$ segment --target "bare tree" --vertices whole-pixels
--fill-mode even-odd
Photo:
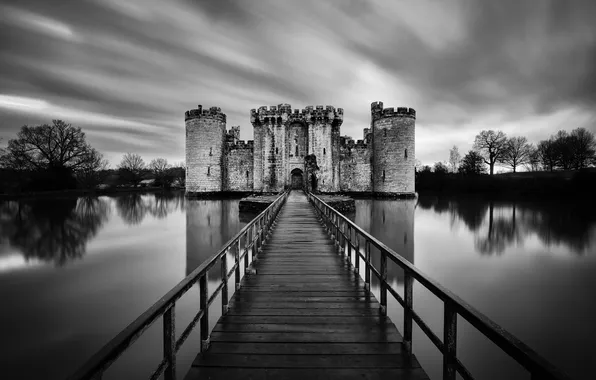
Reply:
[[[518,166],[528,163],[530,152],[530,146],[528,142],[526,137],[513,137],[507,140],[507,148],[503,157],[503,162],[511,167],[515,173]]]
[[[30,170],[51,169],[66,170],[72,173],[82,168],[97,168],[103,157],[85,141],[85,136],[80,127],[75,127],[60,120],[53,120],[51,125],[45,124],[37,126],[23,126],[17,135],[16,139],[9,140],[6,152],[3,156],[3,164],[7,167],[18,170]]]
[[[556,160],[556,166],[564,170],[572,169],[574,162],[574,153],[572,145],[572,138],[565,130],[561,130],[557,132],[557,134],[551,137],[554,141],[554,149]]]
[[[141,182],[143,170],[145,169],[145,164],[141,156],[137,154],[130,153],[126,153],[123,157],[121,162],[119,166],[119,169],[122,175],[136,186]]]
[[[485,163],[489,165],[491,175],[494,175],[494,164],[502,162],[507,149],[507,137],[503,131],[484,130],[475,137],[474,145],[474,149],[478,151],[484,159]]]
[[[453,173],[455,173],[457,170],[459,163],[461,160],[461,156],[457,147],[457,146],[454,145],[452,149],[450,149],[449,163],[451,167]]]
[[[540,170],[540,166],[541,162],[540,157],[540,152],[538,148],[532,144],[529,144],[529,146],[528,151],[529,149],[528,159],[526,163],[525,164],[526,169],[530,171],[536,171]]]
[[[155,181],[157,185],[161,185],[163,187],[169,187],[173,181],[174,177],[170,170],[172,166],[168,164],[167,159],[161,158],[157,158],[150,161],[149,167],[153,173],[155,177]]]
[[[538,154],[540,158],[543,168],[548,170],[553,171],[557,164],[557,155],[554,138],[552,136],[548,140],[544,140],[540,141],[537,147]]]
[[[584,128],[577,128],[572,131],[570,135],[570,142],[573,155],[573,162],[575,169],[581,169],[590,165],[591,161],[593,161],[596,154],[596,143],[594,135],[592,132],[588,131]]]
[[[415,162],[415,172],[418,173],[420,172],[423,165],[422,164],[420,160],[418,159],[416,159]]]

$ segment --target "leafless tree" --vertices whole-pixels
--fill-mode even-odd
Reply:
[[[596,143],[594,135],[592,132],[588,131],[584,128],[577,128],[572,131],[570,135],[570,142],[573,155],[573,160],[575,169],[581,169],[587,167],[593,161],[596,154]]]
[[[507,140],[507,148],[504,154],[503,158],[503,162],[511,167],[515,173],[518,166],[526,164],[528,162],[530,153],[530,146],[528,142],[526,137],[512,137]]]
[[[557,155],[554,138],[552,136],[547,140],[541,140],[537,147],[538,154],[544,170],[553,171],[557,164]]]
[[[145,165],[144,161],[140,155],[131,153],[126,153],[123,157],[121,162],[119,168],[122,174],[131,182],[136,186],[140,183]]]
[[[507,137],[503,131],[484,130],[475,137],[474,145],[474,149],[478,151],[484,159],[485,163],[489,165],[491,175],[494,175],[494,165],[503,161],[507,148]]]
[[[85,140],[85,136],[80,127],[75,127],[60,120],[53,120],[51,125],[45,124],[37,126],[23,126],[17,135],[16,139],[9,140],[6,152],[2,157],[2,166],[18,170],[65,169],[71,172],[76,172],[80,170],[97,170],[101,165],[103,161],[102,155],[89,145]]]
[[[529,146],[528,151],[529,149],[528,159],[526,163],[525,164],[526,169],[530,171],[536,171],[540,170],[541,162],[540,156],[540,152],[538,148],[532,144],[529,144]]]
[[[457,147],[457,146],[454,145],[452,149],[450,149],[449,163],[451,167],[453,173],[457,172],[457,169],[461,160],[461,156]]]

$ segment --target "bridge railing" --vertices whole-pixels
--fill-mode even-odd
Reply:
[[[228,281],[233,275],[235,280],[235,290],[239,289],[241,277],[240,267],[243,261],[245,275],[249,270],[249,251],[251,263],[261,249],[264,240],[277,214],[287,198],[288,192],[286,191],[231,239],[216,253],[209,258],[103,347],[68,379],[74,380],[85,379],[101,379],[102,375],[158,318],[163,316],[163,358],[150,378],[157,379],[163,374],[165,380],[176,380],[176,354],[196,326],[200,323],[201,353],[209,347],[209,307],[221,292],[222,316],[228,312]],[[200,306],[197,313],[189,324],[176,339],[175,312],[176,301],[198,282],[200,292]],[[207,275],[208,271],[217,265],[221,268],[221,282],[209,297]],[[235,264],[228,271],[227,260],[228,251],[235,253]]]
[[[407,354],[412,354],[412,327],[414,321],[443,355],[443,380],[455,380],[457,371],[465,380],[475,378],[457,357],[457,315],[462,317],[497,346],[530,372],[532,379],[556,379],[561,380],[570,378],[539,355],[528,346],[450,291],[423,273],[408,261],[313,194],[307,193],[309,200],[315,207],[336,243],[340,252],[346,255],[351,265],[352,250],[354,253],[354,271],[358,274],[362,258],[365,270],[364,276],[365,286],[370,291],[371,273],[378,278],[380,286],[380,307],[382,315],[387,313],[387,293],[391,294],[404,309],[403,343]],[[413,309],[413,281],[417,281],[444,302],[443,332],[442,341]],[[404,296],[399,295],[387,280],[387,258],[404,270]],[[380,251],[380,268],[375,268],[371,260],[371,245]],[[360,246],[360,240],[364,240],[364,247]]]

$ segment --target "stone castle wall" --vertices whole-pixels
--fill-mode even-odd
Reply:
[[[414,193],[415,139],[415,120],[416,114],[413,108],[383,108],[383,102],[376,102],[371,104],[373,156],[372,165],[372,187],[374,193]]]
[[[415,110],[406,108],[383,108],[383,103],[376,102],[371,105],[371,126],[364,129],[363,139],[356,142],[348,136],[340,137],[340,127],[343,121],[343,109],[330,106],[309,106],[301,110],[291,108],[290,104],[283,104],[251,110],[250,118],[254,129],[254,141],[239,141],[240,129],[235,125],[226,133],[226,117],[217,106],[204,111],[201,106],[185,113],[186,134],[187,193],[204,193],[225,191],[238,192],[279,192],[291,184],[292,171],[303,172],[303,180],[307,181],[305,157],[315,157],[319,169],[315,172],[318,191],[332,193],[339,192],[414,193],[415,131]]]
[[[224,161],[226,126],[226,115],[222,113],[220,107],[212,107],[208,110],[203,110],[201,104],[195,109],[185,112],[186,144],[186,192],[219,192],[224,190],[224,181],[226,177],[226,168]]]
[[[348,144],[341,147],[340,160],[340,171],[341,175],[340,186],[340,191],[345,192],[372,192],[371,173],[371,160],[372,156],[370,147],[361,140],[356,144]]]
[[[253,191],[254,176],[253,175],[253,144],[245,144],[242,140],[237,143],[228,147],[227,155],[225,155],[227,171],[227,182],[226,191],[239,192],[248,192]]]

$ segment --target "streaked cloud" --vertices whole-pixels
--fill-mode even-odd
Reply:
[[[359,138],[370,121],[369,104],[380,99],[387,106],[411,106],[418,111],[416,156],[426,163],[447,159],[449,148],[456,143],[463,152],[469,148],[478,130],[495,127],[536,141],[562,129],[584,127],[594,130],[596,94],[596,31],[593,25],[596,12],[594,1],[485,1],[455,0],[450,2],[361,0],[329,1],[234,0],[204,1],[112,0],[56,1],[24,0],[0,6],[0,110],[0,138],[11,139],[23,124],[47,122],[59,116],[86,129],[90,141],[115,164],[126,151],[137,151],[148,160],[160,155],[176,162],[184,158],[184,131],[183,112],[199,104],[220,106],[228,116],[228,125],[241,125],[242,139],[252,138],[249,109],[288,102],[296,108],[318,104],[340,106],[346,111],[342,133]]]

